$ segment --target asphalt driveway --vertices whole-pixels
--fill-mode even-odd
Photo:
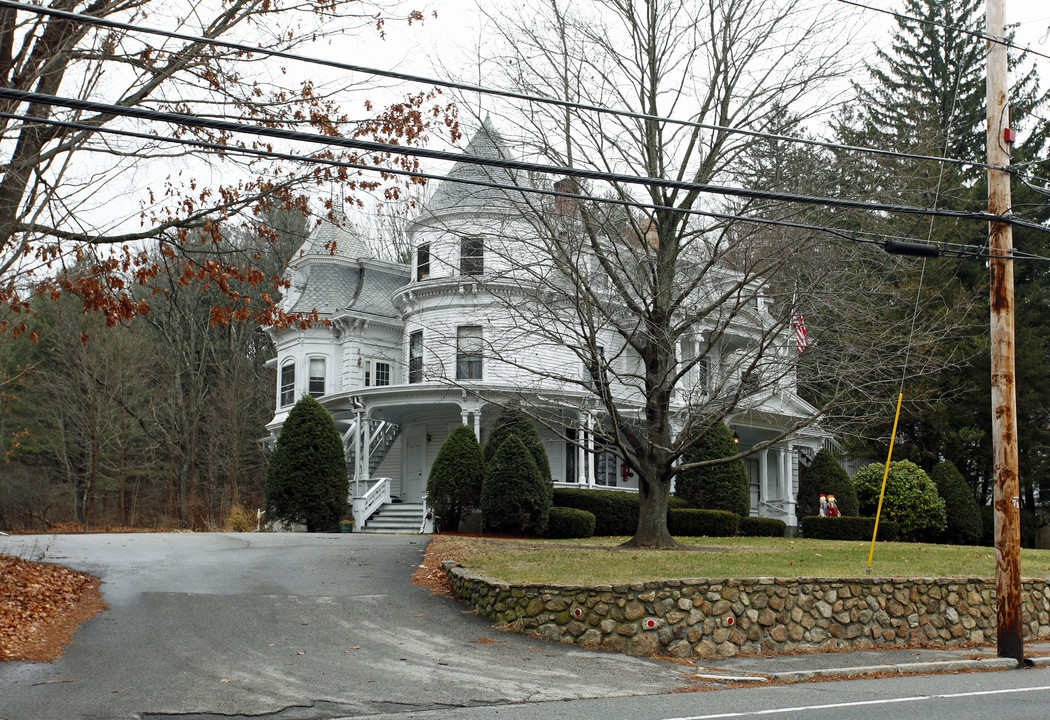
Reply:
[[[411,584],[410,578],[423,554],[426,536],[225,533],[32,536],[0,537],[0,551],[33,559],[45,548],[47,560],[100,576],[109,610],[82,626],[62,658],[52,664],[0,663],[0,720],[167,718],[194,720],[247,717],[288,720],[346,717],[386,712],[504,704],[529,701],[662,693],[686,684],[682,670],[668,663],[586,651],[499,631],[457,603]]]

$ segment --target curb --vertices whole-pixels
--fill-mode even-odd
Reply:
[[[1013,658],[989,658],[991,659],[938,661],[868,666],[834,668],[770,673],[769,680],[776,682],[800,682],[813,679],[848,678],[884,674],[930,674],[944,672],[1016,669],[1017,663]],[[1032,658],[1034,666],[1050,666],[1050,658]]]

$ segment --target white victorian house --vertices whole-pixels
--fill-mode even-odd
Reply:
[[[345,442],[358,529],[420,529],[428,472],[443,442],[455,425],[468,424],[484,444],[494,420],[508,400],[520,402],[548,419],[540,429],[556,486],[637,491],[637,479],[616,455],[595,444],[592,428],[603,420],[588,401],[590,371],[573,349],[552,341],[548,326],[562,321],[521,312],[525,285],[550,263],[528,241],[516,193],[483,185],[484,181],[515,185],[510,173],[459,162],[409,229],[414,254],[412,266],[372,258],[364,242],[352,232],[327,221],[320,223],[288,266],[289,288],[281,302],[284,311],[317,314],[329,322],[304,329],[270,329],[277,351],[276,413],[267,427],[275,438],[291,408],[305,393],[316,397],[332,414]],[[745,459],[751,482],[751,514],[779,518],[793,526],[799,464],[815,454],[827,437],[821,430],[793,434]],[[742,403],[727,420],[744,449],[776,437],[815,410],[795,393],[793,370]],[[687,375],[675,396],[681,405],[693,393],[731,386],[750,339],[772,320],[758,301],[750,314],[743,313],[721,332],[703,367]],[[500,137],[487,122],[468,144],[467,155],[496,158],[509,155]],[[696,334],[680,342],[683,357],[697,352],[705,331],[698,326]],[[632,389],[621,386],[624,407],[632,406]],[[630,353],[620,352],[612,362],[631,363]],[[387,519],[392,514],[405,516],[400,525]],[[785,342],[782,354],[796,351]]]

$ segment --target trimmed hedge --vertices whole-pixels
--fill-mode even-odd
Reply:
[[[331,414],[314,398],[307,394],[295,404],[284,423],[267,467],[264,491],[265,495],[267,519],[306,524],[308,532],[338,530],[339,519],[346,513],[349,482],[342,441]]]
[[[576,538],[587,538],[593,536],[596,524],[596,519],[594,514],[590,512],[573,508],[555,506],[550,509],[545,537],[557,539]]]
[[[741,517],[735,513],[721,510],[689,509],[675,509],[668,512],[668,527],[672,536],[709,537],[727,537],[736,535],[739,528]]]
[[[697,508],[729,511],[745,517],[750,512],[750,497],[749,480],[744,462],[740,459],[716,465],[699,467],[679,472],[675,481],[675,494]],[[719,422],[707,430],[683,459],[683,464],[719,459],[734,456],[738,450],[732,431],[723,423]]]
[[[944,501],[947,523],[947,527],[942,537],[943,541],[952,544],[976,545],[982,537],[982,517],[980,507],[975,500],[968,484],[956,467],[950,461],[943,461],[934,467],[930,475],[931,480],[935,483],[938,493]]]
[[[800,527],[802,536],[808,539],[849,540],[871,540],[874,531],[875,517],[827,517],[811,516],[800,519]],[[900,526],[897,522],[883,519],[879,521],[878,540],[885,541],[897,541],[900,531]]]
[[[743,536],[754,537],[785,537],[787,526],[785,522],[776,518],[754,517],[741,517],[739,528],[739,534]]]
[[[596,519],[594,534],[598,536],[632,536],[637,531],[638,521],[638,498],[637,494],[605,490],[593,490],[562,488],[554,488],[554,505],[588,511],[594,515]]]
[[[532,536],[542,535],[546,530],[551,503],[550,486],[543,478],[527,447],[516,435],[511,435],[498,449],[489,465],[482,489],[481,504],[483,530],[487,532],[517,534]]]
[[[925,472],[910,460],[890,462],[884,501],[882,505],[882,517],[899,522],[901,535],[906,540],[931,541],[938,539],[947,526],[944,501],[937,492],[937,487]],[[860,513],[870,517],[876,513],[886,467],[880,463],[872,463],[860,469],[854,476],[853,480],[859,503]]]
[[[445,531],[457,532],[461,518],[480,505],[485,466],[481,448],[471,428],[460,424],[450,434],[441,447],[432,465],[427,483],[427,502],[441,522]]]
[[[808,467],[802,466],[800,472],[796,509],[796,518],[819,515],[820,505],[819,499],[821,494],[834,495],[841,516],[858,516],[858,499],[854,484],[833,454],[825,449],[821,449]]]

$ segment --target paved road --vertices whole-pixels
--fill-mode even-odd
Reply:
[[[470,707],[488,708],[481,716],[505,717],[508,703],[666,693],[687,684],[685,669],[666,663],[553,645],[512,633],[500,633],[456,603],[410,584],[410,576],[422,557],[426,538],[417,536],[246,534],[0,536],[0,551],[32,558],[46,547],[48,560],[100,576],[109,610],[83,626],[62,658],[52,664],[0,663],[0,716],[3,720],[160,719],[202,720],[254,717],[269,720],[303,720],[420,711],[450,711],[450,718]]]
[[[679,693],[654,696],[587,699],[562,702],[543,702],[499,708],[469,708],[376,715],[368,720],[488,720],[495,717],[516,720],[732,720],[930,720],[986,720],[993,717],[1014,720],[1045,720],[1050,706],[1050,669],[981,673],[906,677],[754,687],[714,692]]]

